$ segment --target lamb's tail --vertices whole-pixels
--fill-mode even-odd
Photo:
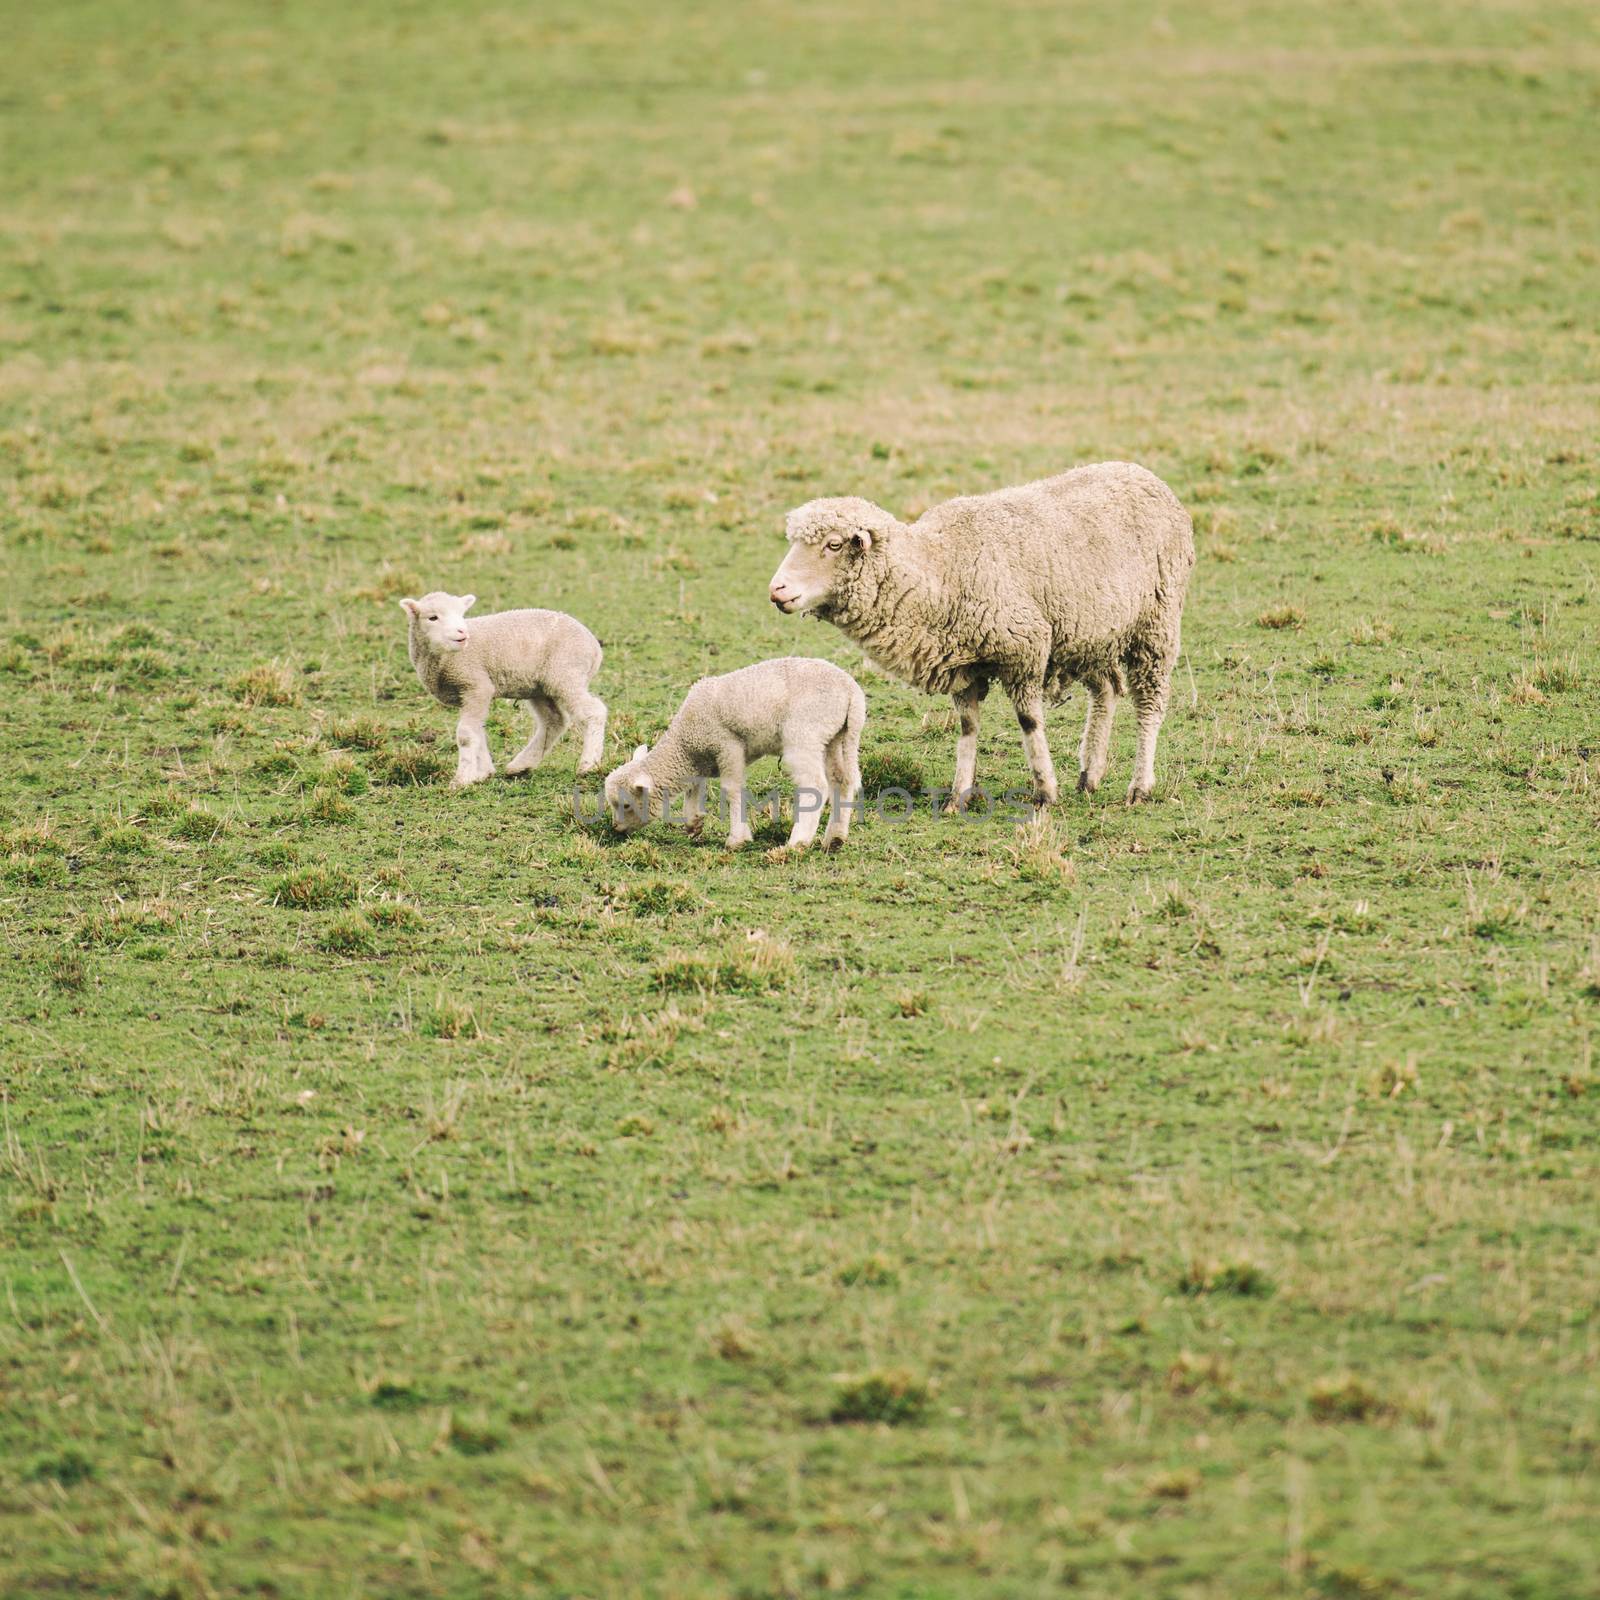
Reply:
[[[845,738],[853,744],[858,744],[866,717],[867,708],[865,695],[859,684],[852,680],[848,708],[844,725],[841,731]]]

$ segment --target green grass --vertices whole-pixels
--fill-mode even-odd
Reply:
[[[1591,6],[1351,4],[728,6],[73,2],[8,17],[0,238],[0,673],[7,755],[0,767],[0,1593],[119,1596],[1028,1595],[1571,1597],[1596,1593],[1600,702],[1600,222],[1594,176],[1600,37]],[[660,824],[625,842],[572,820],[570,739],[533,777],[450,793],[451,719],[414,681],[395,598],[433,587],[573,610],[603,638],[612,761],[656,735],[694,676],[800,650],[862,673],[869,783],[948,782],[956,739],[948,708],[873,675],[836,632],[776,615],[764,599],[786,509],[818,493],[865,493],[905,516],[942,498],[1110,457],[1146,462],[1194,508],[1200,550],[1154,805],[1124,809],[1132,719],[1121,718],[1108,788],[1038,821],[866,820],[838,856],[727,853]],[[1012,720],[990,704],[979,776],[1006,788],[1026,781]],[[1049,724],[1069,775],[1081,706]],[[498,761],[525,735],[505,706],[490,727]]]

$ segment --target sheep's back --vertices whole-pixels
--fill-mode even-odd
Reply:
[[[720,737],[724,731],[743,741],[750,752],[774,753],[781,747],[786,727],[797,721],[826,720],[836,712],[838,725],[842,727],[850,706],[854,680],[843,668],[816,658],[788,657],[771,659],[697,682],[688,693],[677,720],[681,732],[696,746]]]
[[[960,590],[981,597],[1001,626],[1028,626],[1035,617],[1049,625],[1056,642],[1121,636],[1175,596],[1179,604],[1194,554],[1190,519],[1169,487],[1148,470],[1129,463],[1102,463],[983,495],[957,498],[931,510],[914,528],[936,543],[944,571]]]
[[[566,676],[576,667],[588,680],[598,668],[602,649],[592,632],[569,614],[540,608],[525,608],[496,613],[468,620],[469,643],[455,658],[465,670],[479,668],[488,672],[501,696],[515,698],[521,693],[538,691],[553,675]]]

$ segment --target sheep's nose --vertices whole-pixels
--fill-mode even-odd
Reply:
[[[775,581],[769,588],[769,597],[776,606],[783,608],[788,600],[789,596],[785,586]]]

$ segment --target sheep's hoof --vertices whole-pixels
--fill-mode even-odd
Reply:
[[[1151,799],[1153,792],[1151,788],[1134,783],[1130,785],[1127,795],[1127,804],[1132,805],[1147,802]]]
[[[524,763],[514,762],[508,764],[504,771],[504,775],[509,778],[517,777],[535,770],[537,763],[531,761]]]
[[[845,841],[843,836],[825,836],[822,848],[829,853],[837,853],[843,846]]]
[[[1053,787],[1048,789],[1042,787],[1034,789],[1031,799],[1035,810],[1041,810],[1056,803],[1058,799],[1057,791]]]
[[[693,838],[698,840],[702,836],[704,829],[704,819],[700,817],[688,819],[685,824],[686,832]]]
[[[1093,795],[1099,786],[1099,780],[1092,778],[1087,771],[1080,771],[1077,782],[1077,790],[1080,794]]]
[[[578,765],[576,769],[576,775],[580,777],[593,775],[601,770],[601,763],[597,761],[592,763]]]

